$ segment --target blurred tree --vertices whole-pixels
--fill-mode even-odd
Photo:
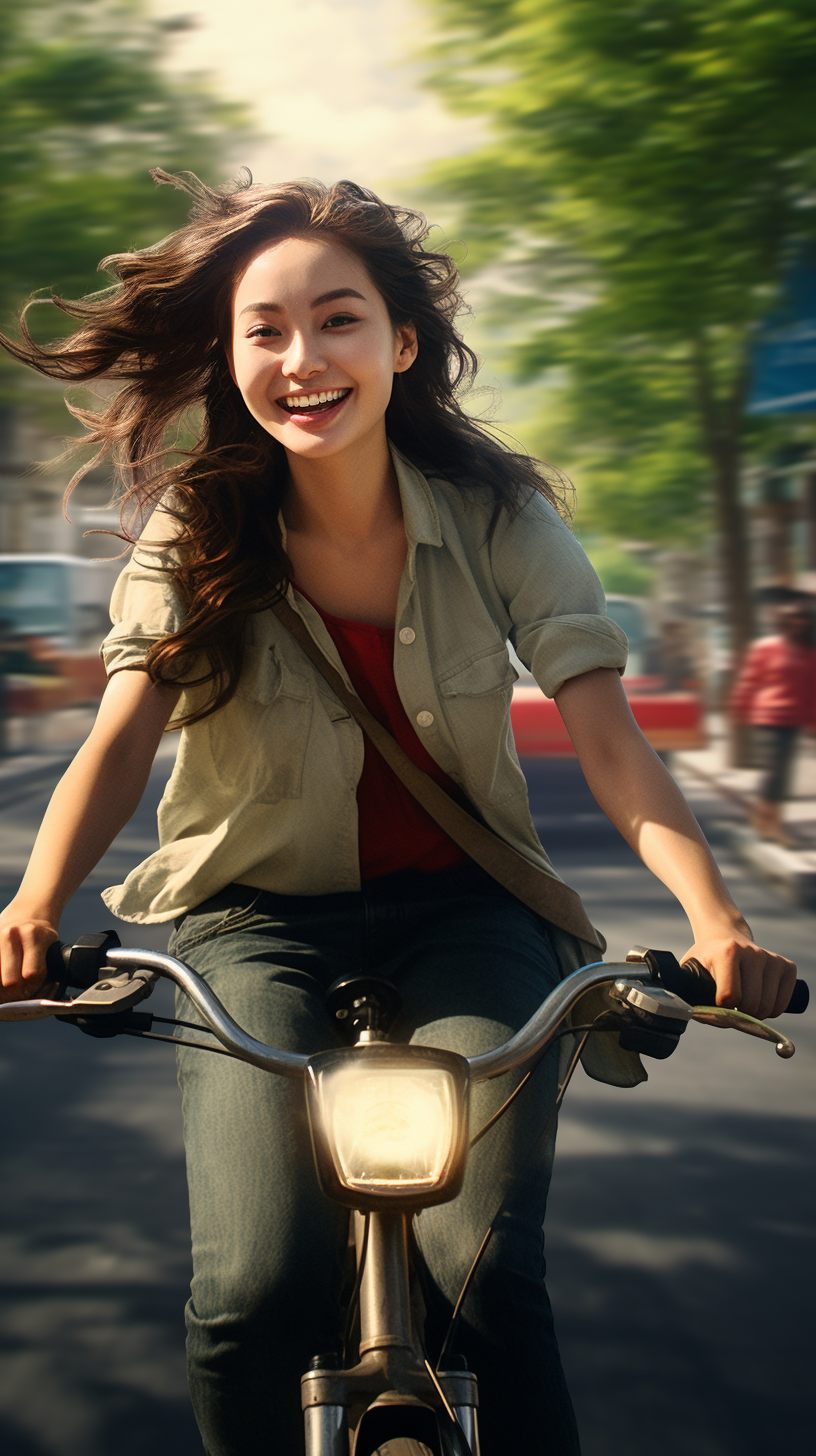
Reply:
[[[741,460],[752,430],[744,416],[753,329],[777,297],[785,259],[801,240],[816,235],[816,109],[813,105],[816,41],[815,0],[477,0],[426,0],[439,23],[429,82],[455,108],[487,117],[497,138],[469,156],[438,165],[430,176],[434,194],[458,203],[475,267],[501,262],[517,276],[521,371],[526,378],[550,376],[555,393],[545,396],[557,428],[546,430],[546,455],[561,447],[582,463],[590,485],[587,518],[593,526],[661,540],[694,535],[704,496],[711,498],[734,648],[741,651],[752,631],[752,602],[745,513],[740,498]]]
[[[654,586],[656,567],[640,560],[617,541],[597,540],[588,544],[587,549],[605,592],[634,596],[648,597]]]
[[[183,221],[190,202],[180,194],[156,189],[147,172],[151,166],[193,170],[218,178],[238,137],[248,135],[245,109],[220,100],[201,77],[181,78],[162,69],[172,33],[192,23],[185,16],[164,23],[153,19],[144,0],[0,0],[0,327],[10,328],[15,310],[35,289],[76,297],[99,286],[94,273],[102,255],[151,243]],[[32,398],[29,376],[2,358],[0,368],[0,441],[15,401]],[[50,308],[39,327],[52,336],[67,324]]]

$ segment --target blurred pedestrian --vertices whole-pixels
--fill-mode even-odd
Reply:
[[[730,709],[734,718],[753,726],[757,736],[763,773],[752,815],[753,826],[760,836],[791,847],[797,841],[782,821],[782,805],[789,795],[791,774],[797,741],[802,730],[816,733],[816,647],[814,643],[814,616],[811,601],[804,597],[777,605],[774,615],[777,633],[754,643],[747,653],[731,696]]]

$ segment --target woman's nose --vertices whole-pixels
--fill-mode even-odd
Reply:
[[[318,341],[305,333],[296,332],[292,337],[283,361],[283,371],[286,376],[301,379],[306,379],[323,372],[326,366]]]

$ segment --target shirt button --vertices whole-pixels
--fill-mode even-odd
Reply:
[[[425,728],[430,727],[434,721],[434,714],[427,710],[423,710],[418,713],[416,719],[418,726]]]
[[[415,641],[416,635],[415,630],[409,627],[403,627],[399,633],[399,638],[400,642],[406,645],[410,645]]]

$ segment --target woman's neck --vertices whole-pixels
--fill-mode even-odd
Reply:
[[[398,482],[385,440],[383,454],[356,452],[354,460],[304,461],[302,457],[290,460],[290,482],[283,501],[283,516],[287,530],[287,552],[293,568],[295,582],[325,611],[342,618],[393,627],[407,547]]]
[[[384,439],[368,448],[358,449],[351,458],[345,456],[311,460],[289,455],[289,484],[284,494],[283,513],[288,531],[317,540],[322,539],[337,544],[344,542],[360,547],[392,531],[402,515],[399,487],[387,443]]]

